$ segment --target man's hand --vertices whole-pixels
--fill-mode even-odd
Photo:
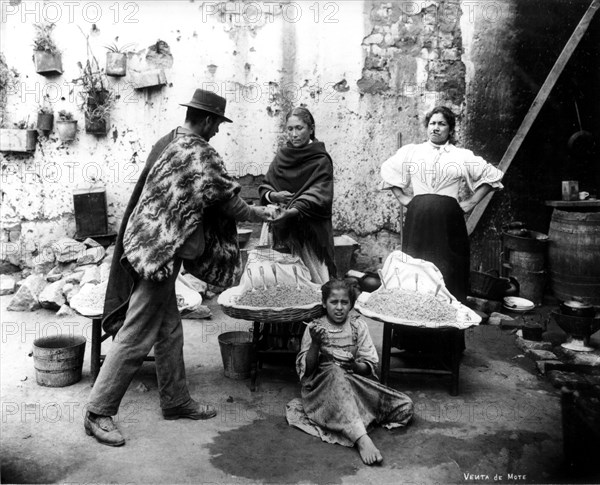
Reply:
[[[288,191],[286,191],[274,192],[274,191],[269,193],[269,197],[272,202],[279,204],[287,205],[292,199],[294,195],[294,194]]]
[[[272,206],[271,207],[267,206],[261,206],[255,208],[257,212],[259,217],[265,222],[270,222],[276,217],[277,213],[277,209]]]

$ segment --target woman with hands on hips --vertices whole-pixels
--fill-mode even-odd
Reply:
[[[322,286],[322,300],[327,314],[306,327],[296,365],[301,384],[301,409],[288,404],[287,418],[290,424],[330,442],[357,447],[361,458],[366,465],[382,463],[383,457],[367,433],[367,429],[374,424],[382,424],[391,427],[405,426],[413,416],[413,404],[410,398],[404,394],[381,384],[376,380],[375,371],[378,361],[377,353],[370,336],[366,322],[356,313],[350,314],[356,299],[354,287],[346,280],[334,279]]]
[[[333,195],[333,164],[324,144],[316,139],[314,118],[308,109],[300,107],[289,112],[286,119],[287,144],[279,149],[266,174],[263,183],[259,188],[259,192],[262,204],[278,204],[282,209],[274,219],[272,225],[274,244],[287,246],[293,254],[298,255],[309,269],[314,282],[322,284],[329,280],[330,275],[335,275],[333,232],[331,219]]]
[[[403,235],[402,250],[410,256],[433,262],[441,272],[447,288],[460,302],[465,303],[469,285],[470,259],[469,241],[464,215],[472,210],[490,191],[502,189],[503,172],[469,150],[456,147],[453,142],[456,120],[454,113],[448,108],[439,106],[426,115],[425,122],[428,138],[426,143],[404,145],[381,166],[382,188],[391,190],[402,205],[407,207]],[[459,190],[464,180],[472,193],[471,197],[459,202]]]

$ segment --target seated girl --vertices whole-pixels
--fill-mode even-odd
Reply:
[[[345,280],[334,279],[322,286],[322,300],[327,314],[307,326],[296,362],[297,370],[301,383],[301,399],[294,399],[286,406],[288,423],[328,442],[357,447],[364,464],[371,465],[381,463],[384,459],[367,433],[367,428],[374,423],[381,424],[389,428],[406,425],[413,416],[413,403],[409,397],[376,381],[375,370],[379,360],[365,321],[357,313],[350,314],[356,299],[354,288]]]

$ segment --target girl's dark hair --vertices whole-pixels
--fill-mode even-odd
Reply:
[[[309,138],[314,141],[315,139],[315,121],[313,116],[307,108],[303,107],[296,107],[291,110],[286,116],[285,120],[287,121],[291,116],[295,116],[301,119],[306,125],[313,130]]]
[[[354,306],[356,300],[359,292],[358,288],[356,284],[355,280],[349,279],[343,279],[335,278],[330,280],[321,287],[322,295],[322,302],[325,303],[331,294],[333,290],[344,290],[348,293],[352,306]]]
[[[431,118],[435,114],[441,114],[445,119],[449,126],[450,132],[449,142],[455,143],[454,134],[456,122],[456,116],[452,110],[444,106],[437,106],[427,113],[425,117],[425,127],[427,128]]]

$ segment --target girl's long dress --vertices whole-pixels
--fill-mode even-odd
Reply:
[[[374,371],[379,360],[366,324],[358,315],[352,313],[342,326],[330,325],[325,317],[318,321],[329,328],[326,340],[322,345],[317,369],[310,375],[305,374],[305,360],[312,341],[308,327],[304,334],[300,351],[297,358],[297,369],[301,382],[301,399],[293,399],[287,406],[287,415],[288,423],[299,428],[328,442],[351,446],[375,423],[390,427],[405,426],[413,416],[413,402],[407,395],[376,382]],[[364,362],[370,367],[372,375],[368,377],[360,376],[342,368],[332,355],[333,349],[344,350],[353,354],[357,362]]]

